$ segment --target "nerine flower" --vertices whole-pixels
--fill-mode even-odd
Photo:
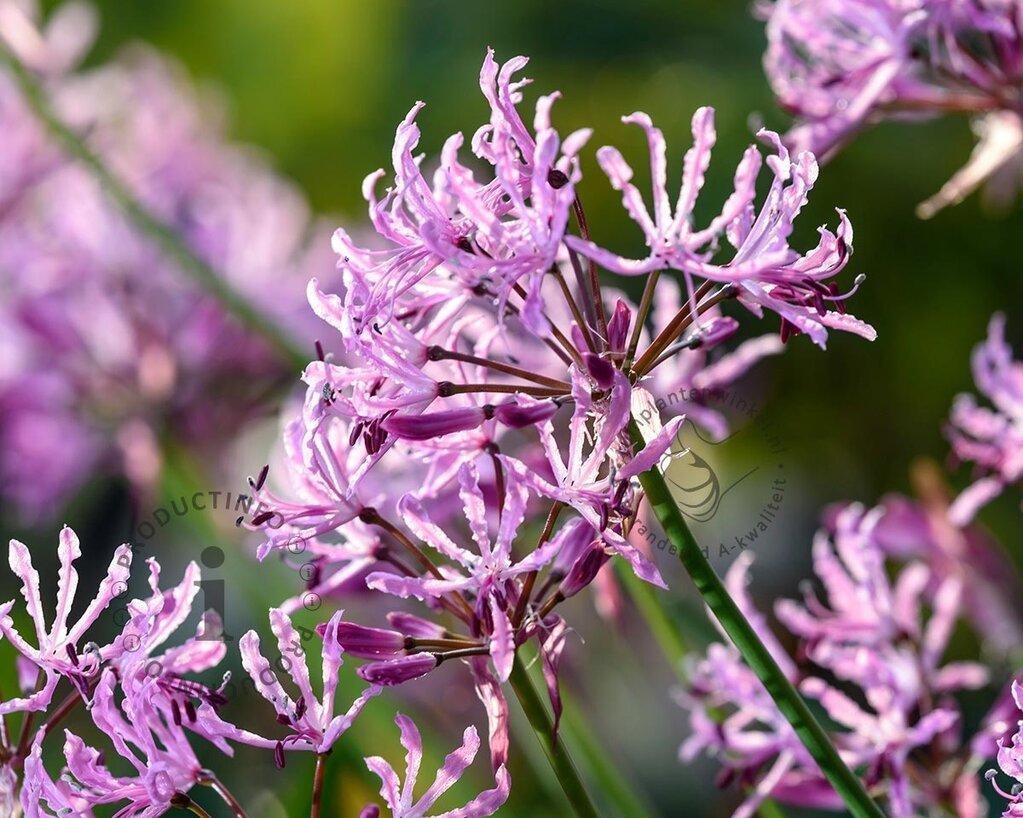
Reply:
[[[213,610],[204,611],[193,636],[176,645],[166,644],[192,614],[194,602],[202,587],[200,570],[195,562],[189,562],[179,583],[165,590],[160,589],[161,567],[155,559],[147,560],[149,568],[149,584],[152,594],[147,600],[134,599],[125,606],[129,617],[120,635],[109,645],[100,650],[100,656],[106,666],[116,671],[119,683],[128,696],[147,691],[146,695],[159,697],[162,704],[169,708],[175,724],[184,724],[204,734],[204,726],[198,723],[196,705],[206,703],[215,709],[227,701],[222,693],[188,677],[219,665],[228,652],[219,615]]]
[[[90,714],[97,727],[109,737],[119,756],[129,762],[135,769],[135,775],[116,775],[106,767],[102,754],[67,729],[64,753],[67,769],[76,796],[91,806],[128,802],[116,813],[125,817],[152,818],[163,814],[202,779],[202,767],[182,728],[174,723],[168,711],[146,695],[128,696],[119,705],[115,700],[116,677],[112,671],[105,669],[97,686]]]
[[[955,204],[987,180],[1011,193],[1017,186],[1023,156],[1023,121],[1020,114],[1019,87],[1023,69],[1020,57],[1021,25],[1020,4],[1014,0],[991,2],[933,2],[929,0],[763,0],[758,8],[767,21],[768,48],[763,63],[780,104],[798,118],[786,139],[796,150],[808,149],[826,159],[863,127],[886,118],[926,117],[951,111],[976,115],[975,129],[980,140],[968,164],[917,211],[923,217],[929,217],[946,205]]]
[[[24,710],[37,711],[48,707],[61,676],[67,678],[88,698],[89,687],[100,669],[102,650],[96,645],[82,641],[88,630],[116,597],[126,592],[132,554],[129,546],[123,545],[116,550],[96,595],[74,623],[68,623],[78,586],[78,574],[73,564],[81,555],[80,542],[73,530],[66,526],[61,530],[57,552],[60,563],[54,618],[48,626],[43,609],[39,575],[33,566],[28,547],[15,539],[9,542],[9,561],[11,569],[21,581],[26,610],[34,627],[37,645],[33,646],[16,627],[11,612],[14,606],[13,600],[0,606],[0,632],[33,667],[33,675],[42,674],[41,684],[26,697],[18,697],[0,702],[0,715]]]
[[[322,694],[318,699],[314,692],[305,659],[304,639],[286,614],[277,609],[270,609],[270,624],[277,641],[279,659],[272,663],[260,652],[260,640],[255,631],[250,630],[239,640],[243,665],[260,695],[275,708],[278,722],[291,732],[282,740],[266,739],[243,730],[229,729],[225,733],[232,739],[258,746],[274,746],[278,766],[283,767],[285,762],[285,748],[326,753],[349,727],[368,701],[380,692],[380,686],[369,686],[345,712],[335,714],[335,699],[343,650],[336,633],[343,613],[336,612],[327,624],[323,636],[322,659]],[[281,684],[278,671],[288,673],[298,690],[298,695],[289,694]]]
[[[914,470],[914,482],[918,500],[895,495],[885,496],[881,505],[883,512],[873,530],[874,539],[889,557],[902,561],[923,561],[931,570],[929,586],[931,591],[947,579],[956,579],[962,586],[962,613],[976,632],[984,634],[986,647],[1008,655],[1019,645],[1023,635],[1019,619],[1021,579],[1008,552],[987,531],[977,524],[961,527],[948,517],[952,495],[934,465],[918,465]]]
[[[5,156],[0,161],[0,478],[4,497],[30,522],[52,513],[98,470],[124,476],[135,485],[150,486],[160,466],[158,436],[172,432],[175,439],[216,454],[239,427],[265,410],[267,389],[290,375],[290,365],[255,332],[245,328],[129,223],[85,168],[59,150],[36,119],[10,77],[0,71],[0,127],[5,135]],[[73,3],[40,35],[29,3],[4,3],[0,35],[22,57],[44,70],[48,101],[142,202],[287,337],[313,348],[312,317],[304,308],[304,286],[311,274],[330,275],[331,265],[326,241],[311,242],[318,231],[299,193],[250,153],[225,143],[215,107],[199,101],[174,67],[155,54],[137,48],[104,65],[86,70],[73,69],[91,39],[91,26],[83,25]]]
[[[837,234],[822,227],[819,246],[802,255],[788,245],[795,221],[819,172],[813,155],[802,151],[793,161],[775,133],[761,130],[759,137],[777,152],[766,160],[774,179],[762,206],[756,208],[756,182],[764,160],[754,146],[749,147],[735,173],[735,189],[716,218],[704,229],[695,229],[693,214],[716,139],[712,108],[701,108],[693,115],[693,146],[685,157],[681,188],[673,209],[667,186],[667,151],[664,136],[646,114],[636,113],[622,120],[643,127],[649,144],[653,190],[652,213],[631,181],[634,172],[617,149],[604,146],[597,156],[613,186],[622,192],[624,205],[644,233],[650,253],[645,260],[629,260],[602,249],[593,242],[569,235],[568,245],[610,270],[628,275],[648,274],[661,269],[678,270],[684,276],[690,300],[696,298],[694,278],[734,286],[740,303],[759,316],[765,308],[780,315],[784,325],[808,334],[814,342],[824,347],[828,327],[850,331],[872,340],[876,335],[871,327],[845,314],[843,301],[856,289],[844,294],[830,280],[843,269],[852,251],[852,230],[844,211],[838,210],[840,223]],[[734,247],[734,255],[725,263],[713,261],[722,236]]]
[[[1010,792],[1004,791],[996,781],[997,775],[996,770],[990,770],[985,774],[998,794],[1005,798],[1008,802],[1002,814],[1003,818],[1018,818],[1023,812],[1023,720],[1017,720],[1017,731],[1009,738],[1007,743],[1000,743],[997,752],[997,763],[1002,773],[1016,780]],[[1013,681],[1011,688],[1012,699],[1017,711],[1023,711],[1023,688],[1018,681]]]
[[[382,783],[380,792],[386,803],[391,818],[425,818],[437,800],[458,780],[474,760],[480,747],[480,740],[474,726],[465,729],[462,746],[449,754],[430,787],[416,799],[415,790],[422,762],[422,740],[418,730],[410,718],[400,714],[394,719],[400,730],[401,742],[406,751],[406,770],[403,783],[390,763],[377,755],[365,759],[368,768],[378,776]],[[485,818],[495,813],[506,801],[509,793],[510,777],[505,767],[501,766],[495,771],[496,787],[482,793],[463,807],[437,814],[433,818]],[[379,806],[370,804],[360,814],[360,818],[377,818],[381,815]]]
[[[974,463],[980,477],[955,500],[950,511],[951,520],[961,525],[968,523],[984,505],[1000,494],[1006,486],[1017,483],[1023,476],[1023,364],[1014,359],[1004,335],[1005,317],[997,313],[991,320],[986,341],[975,349],[971,360],[977,390],[991,402],[992,408],[981,406],[973,395],[959,395],[953,404],[948,431],[954,454],[957,460]]]
[[[968,784],[977,761],[968,745],[959,744],[959,709],[952,694],[985,685],[988,671],[975,662],[944,662],[943,657],[959,613],[961,582],[951,576],[929,589],[930,569],[918,561],[901,567],[891,581],[890,566],[874,534],[884,509],[869,511],[852,504],[838,515],[833,533],[821,532],[814,544],[814,568],[827,596],[823,601],[808,589],[803,604],[782,600],[776,607],[777,616],[799,640],[794,659],[788,657],[757,614],[753,619],[783,669],[807,697],[818,700],[832,722],[831,739],[849,766],[860,772],[869,786],[883,788],[891,815],[909,818],[920,810],[955,805],[957,815],[980,815],[978,795]],[[682,746],[686,759],[703,749],[719,756],[734,778],[757,782],[751,795],[735,815],[750,816],[763,798],[770,797],[795,805],[840,808],[841,802],[762,687],[733,648],[713,644],[705,658],[691,666],[690,682],[680,698],[692,711],[693,737]],[[749,559],[744,554],[729,571],[728,585],[746,611],[752,610],[744,588]],[[931,614],[925,615],[922,602],[929,604]]]
[[[264,475],[254,482],[259,503],[248,524],[267,534],[261,554],[300,543],[345,583],[363,578],[370,589],[422,601],[429,618],[393,617],[390,629],[342,621],[336,635],[347,651],[368,660],[357,672],[372,684],[393,685],[415,681],[454,659],[465,660],[488,716],[493,766],[498,769],[508,757],[507,706],[501,688],[523,643],[536,639],[555,716],[560,714],[558,675],[568,627],[555,608],[596,581],[611,584],[606,562],[619,555],[647,582],[665,585],[655,564],[627,540],[640,495],[636,477],[669,455],[683,416],[661,423],[655,388],[728,383],[798,333],[823,346],[830,328],[873,337],[873,329],[843,313],[846,295],[834,280],[849,262],[852,231],[843,213],[836,233],[822,228],[817,246],[803,253],[792,246],[793,225],[818,174],[812,155],[790,157],[775,135],[766,134],[772,183],[759,206],[755,189],[763,158],[755,147],[746,152],[737,171],[734,191],[708,226],[699,230],[691,220],[715,138],[711,110],[701,108],[694,120],[695,144],[684,159],[678,206],[670,212],[664,139],[644,115],[633,116],[647,131],[654,175],[654,215],[647,214],[621,155],[606,147],[598,155],[648,239],[650,258],[633,263],[605,250],[590,236],[579,194],[579,153],[590,134],[584,129],[561,138],[551,120],[554,95],[540,96],[531,128],[522,117],[524,58],[499,66],[489,52],[481,69],[481,86],[491,114],[469,143],[478,163],[463,163],[461,134],[448,138],[435,162],[420,155],[419,102],[397,128],[392,156],[393,182],[381,193],[382,170],[370,175],[363,188],[378,243],[365,247],[344,229],[333,237],[345,288],[336,294],[314,278],[307,293],[314,311],[340,335],[344,359],[322,356],[305,369],[306,401],[287,431],[289,470],[298,473],[297,497],[262,489]],[[755,316],[777,312],[782,336],[756,339],[724,351],[740,322],[724,312],[735,299]],[[604,273],[648,276],[638,303],[601,278]],[[724,435],[724,419],[696,405],[694,414]],[[544,529],[524,542],[524,519],[546,519]],[[645,410],[641,445],[633,442],[629,421]],[[723,239],[735,252],[717,257]]]

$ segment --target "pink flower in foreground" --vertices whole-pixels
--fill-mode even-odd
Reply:
[[[64,755],[67,767],[64,779],[72,782],[74,795],[92,807],[127,802],[116,814],[128,818],[156,818],[167,811],[202,779],[203,769],[181,726],[174,723],[168,710],[144,694],[126,697],[119,705],[115,699],[116,676],[112,671],[105,670],[96,688],[90,714],[98,729],[109,737],[119,757],[129,762],[135,771],[135,775],[121,775],[111,772],[103,761],[103,755],[69,730],[65,731]]]
[[[279,658],[273,664],[262,655],[258,635],[250,629],[239,642],[243,665],[260,695],[274,706],[279,723],[289,730],[289,735],[281,740],[266,739],[244,731],[227,730],[228,737],[245,743],[274,747],[278,766],[284,767],[284,749],[307,750],[326,754],[350,726],[368,701],[380,692],[380,687],[374,685],[366,689],[353,703],[346,712],[335,714],[335,701],[343,650],[337,638],[337,629],[341,620],[341,612],[335,613],[324,629],[322,653],[322,692],[319,699],[313,691],[306,661],[303,635],[294,627],[288,615],[277,609],[270,609],[270,627],[278,642]],[[298,689],[298,695],[289,694],[281,684],[277,671],[285,671]]]
[[[471,726],[464,731],[462,746],[449,754],[431,786],[417,799],[414,792],[422,763],[422,741],[418,730],[410,718],[400,714],[395,719],[401,733],[401,743],[406,751],[406,771],[403,783],[392,766],[382,758],[374,756],[365,759],[367,766],[382,780],[381,795],[387,804],[391,818],[425,818],[436,801],[459,779],[475,758],[480,747],[480,741],[475,727]],[[510,779],[505,766],[496,769],[496,787],[482,793],[463,807],[437,814],[433,818],[485,818],[494,814],[506,801],[509,793]],[[377,805],[368,805],[360,814],[360,818],[377,818],[381,814]]]
[[[22,710],[44,710],[49,704],[61,676],[68,678],[84,696],[88,698],[88,687],[100,668],[101,650],[98,646],[81,642],[87,631],[115,598],[126,591],[132,556],[130,546],[122,545],[116,551],[96,595],[74,623],[68,624],[78,585],[78,575],[72,564],[82,555],[79,540],[73,530],[66,526],[61,530],[58,551],[60,566],[54,619],[48,627],[43,611],[39,576],[34,567],[27,546],[16,540],[10,540],[9,561],[11,569],[22,582],[22,595],[35,630],[37,646],[33,647],[16,628],[10,613],[14,605],[13,601],[0,606],[0,631],[22,656],[34,664],[37,672],[43,673],[43,684],[26,698],[15,698],[0,702],[0,715]]]
[[[1017,722],[1018,728],[1008,741],[999,745],[997,753],[997,763],[1002,773],[1016,780],[1010,792],[1004,791],[996,782],[997,772],[993,770],[987,771],[986,776],[998,794],[1007,799],[1008,803],[1002,814],[1003,818],[1019,818],[1023,813],[1023,719]],[[1017,716],[1023,709],[1023,687],[1015,680],[1011,687],[1012,698],[1017,710]]]
[[[974,377],[978,391],[990,401],[994,408],[981,407],[972,395],[960,395],[953,404],[948,432],[955,457],[961,461],[974,463],[980,477],[955,500],[949,513],[952,520],[962,526],[971,521],[981,507],[1000,494],[1006,486],[1018,483],[1023,476],[1023,364],[1013,358],[1011,349],[1004,337],[1005,317],[997,313],[991,320],[987,340],[975,349],[972,359]]]
[[[649,241],[649,258],[630,262],[606,250],[590,235],[579,194],[586,129],[561,137],[550,117],[555,94],[539,97],[531,126],[521,115],[524,57],[499,66],[488,52],[479,77],[490,115],[472,139],[473,168],[462,161],[463,135],[450,136],[436,159],[420,156],[419,102],[397,127],[392,154],[393,182],[378,192],[383,170],[368,176],[364,188],[377,244],[340,229],[333,238],[345,287],[336,293],[313,279],[307,293],[315,313],[337,331],[347,357],[314,361],[305,369],[306,400],[287,431],[288,469],[298,477],[294,493],[258,491],[259,507],[248,523],[268,536],[260,555],[301,545],[347,587],[363,577],[369,590],[421,601],[429,619],[395,619],[387,629],[345,621],[337,632],[343,646],[367,661],[357,672],[375,685],[405,685],[461,661],[468,665],[488,718],[493,767],[502,767],[508,755],[508,709],[502,689],[525,642],[537,640],[554,716],[561,714],[558,680],[568,627],[555,608],[595,582],[613,599],[609,560],[621,556],[642,580],[664,587],[659,568],[627,539],[643,495],[636,478],[671,454],[684,414],[662,422],[657,390],[728,384],[796,334],[824,347],[829,328],[873,337],[873,329],[844,314],[845,291],[834,280],[848,264],[852,235],[844,213],[835,232],[822,228],[815,248],[798,252],[789,241],[818,171],[809,153],[791,158],[775,136],[765,133],[769,157],[750,147],[739,164],[733,192],[705,229],[692,222],[715,135],[710,108],[698,110],[674,213],[669,200],[664,139],[644,114],[632,117],[648,134],[654,181],[653,211],[647,212],[619,153],[603,148],[599,159]],[[726,351],[741,322],[727,312],[736,299],[746,315],[779,314],[781,336],[755,338]],[[613,275],[647,275],[638,304],[614,286]],[[722,437],[727,432],[721,416],[696,403],[693,415]],[[759,171],[766,162],[773,180],[761,203],[755,193]],[[642,426],[643,442],[632,440],[631,420]],[[539,533],[523,525],[529,519],[546,521]]]

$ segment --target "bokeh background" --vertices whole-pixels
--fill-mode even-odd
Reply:
[[[363,176],[388,162],[394,127],[415,100],[425,100],[422,150],[436,151],[451,131],[473,131],[486,114],[476,79],[487,45],[501,58],[528,54],[534,93],[562,90],[555,121],[563,133],[586,125],[595,129],[581,190],[597,240],[624,251],[639,246],[640,237],[593,160],[593,147],[610,142],[620,147],[645,179],[642,134],[619,123],[619,116],[643,109],[666,132],[675,176],[689,142],[689,118],[698,105],[716,107],[719,140],[703,201],[704,214],[724,201],[735,162],[761,122],[782,130],[789,120],[775,106],[760,66],[765,36],[748,3],[716,0],[462,3],[451,0],[300,0],[291,4],[265,0],[165,0],[159,3],[100,0],[101,30],[89,62],[100,63],[140,39],[180,61],[194,80],[227,103],[231,138],[260,148],[276,168],[303,189],[318,212],[357,226],[363,215],[360,187]],[[964,118],[885,125],[864,134],[825,168],[800,225],[809,241],[817,224],[834,221],[834,206],[846,208],[856,231],[851,271],[868,275],[851,308],[879,331],[875,343],[834,333],[826,354],[798,337],[783,355],[768,361],[740,387],[763,407],[784,447],[791,488],[781,517],[757,546],[754,595],[765,606],[807,577],[810,540],[822,506],[842,498],[873,502],[888,491],[911,492],[910,465],[920,457],[943,463],[948,455],[942,429],[953,395],[971,387],[969,356],[995,310],[1008,312],[1010,338],[1023,342],[1023,247],[1019,206],[993,211],[979,195],[925,223],[912,210],[966,160],[974,139]],[[721,816],[738,800],[735,791],[718,792],[711,783],[717,765],[706,761],[682,767],[676,757],[687,719],[669,696],[675,676],[629,608],[615,624],[598,618],[589,598],[574,601],[578,638],[569,643],[564,678],[573,710],[661,816]],[[396,701],[428,730],[434,761],[454,747],[467,720],[484,725],[483,712],[461,673],[438,674],[411,699],[393,692],[376,700],[332,759],[327,814],[354,816],[377,787],[360,760],[365,753],[401,760],[390,718]],[[230,512],[207,511],[177,519],[148,544],[171,578],[212,543],[225,552],[225,562],[206,576],[226,580],[228,632],[235,636],[252,626],[266,632],[265,608],[297,588],[302,581],[283,565],[255,565]],[[132,527],[126,490],[117,481],[99,478],[68,506],[28,531],[9,515],[0,520],[5,537],[17,535],[40,553],[54,545],[61,523],[75,525],[85,543],[106,554]],[[254,817],[307,813],[311,772],[296,761],[278,772],[268,754],[243,751],[227,766],[210,756]],[[271,419],[239,443],[236,479],[213,478],[200,456],[178,462],[153,506],[192,491],[244,489],[244,476],[258,471],[275,439],[275,422]],[[569,814],[531,735],[522,732],[513,765],[513,798],[501,815],[554,816]],[[1014,555],[1020,555],[1018,501],[1010,491],[982,515]],[[663,555],[661,564],[674,588],[676,611],[692,624],[687,637],[697,643],[707,627],[680,571]],[[482,755],[475,776],[449,802],[488,782]],[[266,714],[262,701],[241,695],[228,706]],[[13,687],[11,665],[4,653],[0,685]],[[9,576],[2,576],[0,598],[14,595]],[[101,566],[82,568],[84,589]],[[953,485],[963,486],[968,474],[952,474]],[[323,619],[322,612],[305,614],[309,624]]]

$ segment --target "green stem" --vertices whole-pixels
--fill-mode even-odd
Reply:
[[[728,592],[691,533],[661,474],[655,467],[639,476],[648,501],[670,542],[679,549],[680,559],[704,600],[747,663],[763,684],[804,745],[855,818],[885,818],[884,814],[868,794],[859,779],[842,760],[838,752],[802,697],[787,678]],[[635,418],[630,420],[630,433],[634,446],[641,450],[646,443]]]
[[[509,681],[528,720],[533,729],[556,776],[569,802],[578,818],[598,818],[598,814],[562,741],[555,741],[552,722],[520,658],[516,657]]]
[[[593,777],[601,782],[602,792],[617,809],[617,813],[624,818],[638,818],[655,814],[655,810],[635,788],[623,771],[622,766],[609,756],[606,748],[592,730],[584,717],[576,706],[571,694],[563,689],[561,693],[563,708],[559,736],[564,736],[579,752],[578,756],[583,767]],[[542,684],[538,679],[539,669],[530,660],[537,653],[528,645],[519,650],[532,668],[531,675],[534,684]]]
[[[263,335],[289,362],[303,369],[311,356],[303,352],[280,326],[263,314],[247,299],[232,288],[224,277],[186,245],[175,231],[147,209],[84,142],[81,137],[54,112],[41,85],[4,43],[0,40],[0,63],[8,69],[30,108],[52,138],[69,155],[87,169],[135,227],[154,241],[161,251],[248,328]]]

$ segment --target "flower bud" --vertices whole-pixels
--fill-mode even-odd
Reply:
[[[438,658],[432,653],[418,653],[388,661],[371,663],[358,668],[357,672],[360,677],[371,683],[386,686],[398,685],[425,675],[435,668],[438,664]]]
[[[594,541],[574,564],[561,584],[558,592],[560,596],[566,599],[576,594],[592,583],[600,569],[606,564],[610,556],[605,550],[601,541]]]
[[[387,616],[387,620],[393,628],[405,635],[421,639],[434,639],[443,638],[446,630],[440,625],[436,623],[406,612],[389,612]]]
[[[622,299],[618,299],[613,313],[608,322],[607,332],[608,346],[612,351],[623,352],[625,349],[632,320],[632,313],[630,308]]]
[[[593,353],[586,353],[583,357],[586,368],[589,374],[601,389],[608,389],[613,385],[615,368],[609,361]]]
[[[405,646],[405,638],[402,634],[395,631],[364,626],[354,623],[341,621],[338,625],[337,632],[337,640],[347,654],[360,658],[376,659],[393,656],[404,650]]]
[[[739,322],[729,316],[719,316],[708,320],[694,333],[692,346],[707,349],[714,347],[733,336],[739,329]]]
[[[558,410],[558,404],[549,400],[540,401],[521,397],[503,403],[495,407],[495,418],[504,425],[510,428],[523,428],[541,423],[551,418]]]
[[[381,422],[380,426],[390,434],[402,439],[420,441],[430,440],[445,435],[477,428],[491,415],[492,409],[488,412],[486,407],[470,407],[417,415],[392,415]]]

